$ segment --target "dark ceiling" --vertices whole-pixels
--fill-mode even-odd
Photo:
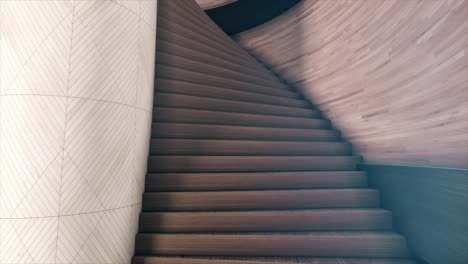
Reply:
[[[206,12],[217,25],[229,35],[233,35],[249,29],[264,23],[272,19],[281,14],[300,1],[301,0],[238,0],[238,1],[217,8],[206,10]]]

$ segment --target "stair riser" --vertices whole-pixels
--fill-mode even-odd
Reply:
[[[325,143],[321,142],[274,142],[270,141],[264,142],[260,141],[210,140],[173,140],[155,139],[151,141],[150,153],[156,155],[294,155],[303,156],[307,155],[330,156],[342,156],[349,155],[353,152],[349,143],[329,142]]]
[[[198,84],[170,79],[164,79],[159,76],[155,80],[155,87],[157,87],[155,94],[155,101],[158,92],[163,92],[181,94],[196,96],[207,98],[213,98],[231,100],[255,103],[259,103],[282,106],[289,107],[296,107],[306,109],[311,107],[309,103],[303,100],[255,93],[251,91],[241,91],[232,89],[228,89],[225,87],[220,87]]]
[[[277,257],[266,258],[264,257],[255,257],[245,258],[233,257],[232,259],[225,257],[224,258],[218,257],[173,257],[134,257],[131,264],[416,264],[418,263],[409,259],[390,258],[386,259],[380,258],[315,258]]]
[[[322,142],[339,141],[340,135],[338,132],[331,130],[299,129],[277,128],[271,128],[239,126],[204,125],[196,124],[159,123],[154,123],[152,129],[152,137],[161,138],[197,139],[220,139],[255,140],[263,140],[306,141],[317,141]]]
[[[237,212],[195,213],[143,213],[140,217],[140,232],[146,233],[151,232],[234,232],[282,232],[305,231],[360,231],[383,230],[390,230],[392,226],[391,212],[377,210],[373,211],[356,210],[338,211],[325,211],[321,210],[313,211],[289,211],[261,212]]]
[[[290,156],[150,156],[148,163],[148,172],[237,172],[294,171],[348,171],[355,170],[358,158],[349,156]]]
[[[259,69],[258,64],[252,63],[252,59],[247,56],[237,48],[233,49],[233,46],[228,46],[224,41],[213,37],[214,36],[206,32],[206,28],[201,29],[196,27],[190,22],[180,20],[180,17],[173,17],[169,18],[167,14],[163,13],[157,17],[158,29],[164,29],[164,32],[158,33],[158,37],[164,39],[174,39],[173,32],[177,32],[176,36],[183,36],[183,43],[196,45],[199,46],[200,44],[204,51],[209,54],[214,52],[219,54],[223,54],[225,57],[238,62],[241,64],[254,70]]]
[[[284,256],[345,257],[407,257],[406,243],[404,239],[398,236],[393,236],[377,235],[369,236],[357,234],[349,235],[228,235],[172,235],[157,234],[153,235],[137,235],[136,248],[136,254],[181,255],[188,255],[239,256]]]
[[[155,97],[154,105],[161,107],[186,108],[191,109],[217,111],[260,114],[299,117],[305,117],[316,118],[320,117],[320,113],[316,111],[308,109],[277,106],[264,104],[244,102],[239,101],[218,99],[209,98],[176,94],[158,92]]]
[[[159,122],[187,123],[204,124],[230,125],[245,126],[271,127],[288,128],[300,128],[323,129],[331,127],[329,121],[321,119],[313,119],[262,115],[238,113],[221,112],[198,110],[174,108],[167,108],[159,107],[154,110],[153,120]]]
[[[178,173],[172,173],[150,174],[146,176],[146,191],[216,191],[247,190],[289,189],[352,188],[363,188],[367,187],[367,177],[364,173],[356,172],[293,172],[279,173],[274,173]]]
[[[345,190],[333,189],[329,190],[262,191],[224,192],[151,192],[143,194],[143,211],[200,211],[221,210],[225,211],[234,210],[252,210],[297,209],[330,208],[374,208],[379,206],[379,197],[377,191],[369,189],[351,189]]]
[[[190,82],[198,84],[212,85],[215,86],[224,87],[235,90],[244,91],[249,91],[261,94],[263,94],[283,97],[287,98],[300,99],[299,95],[289,90],[283,89],[277,89],[245,82],[238,81],[233,79],[220,77],[193,71],[168,66],[159,64],[156,64],[156,72],[158,73],[158,77],[171,79],[175,78],[176,80]]]
[[[172,43],[165,40],[158,36],[158,44],[156,47],[157,52],[161,51],[164,52],[178,55],[183,57],[189,59],[219,67],[244,74],[271,83],[280,81],[271,74],[271,73],[253,69],[246,68],[244,65],[237,64],[231,60],[221,57],[219,57],[214,54],[208,54],[204,53],[200,50],[196,49],[192,49],[185,47],[180,42]]]
[[[173,54],[166,52],[162,50],[158,50],[158,63],[163,65],[186,69],[190,70],[194,69],[198,72],[208,74],[215,75],[237,80],[244,80],[242,81],[258,85],[272,88],[279,89],[290,90],[287,86],[277,80],[275,81],[270,81],[265,79],[259,78],[253,75],[242,73],[242,72],[233,70],[228,67],[221,67],[207,63],[205,63],[188,58],[185,57],[181,54]]]

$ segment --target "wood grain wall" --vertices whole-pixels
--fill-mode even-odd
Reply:
[[[464,0],[354,0],[350,1],[304,0],[283,15],[261,26],[239,34],[234,37],[240,44],[299,89],[323,111],[355,146],[368,163],[438,166],[468,168],[468,1]]]

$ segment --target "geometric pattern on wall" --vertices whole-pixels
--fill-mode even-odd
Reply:
[[[133,253],[134,236],[137,230],[150,136],[153,90],[156,19],[156,0],[78,0],[32,1],[0,1],[0,263],[128,263]]]

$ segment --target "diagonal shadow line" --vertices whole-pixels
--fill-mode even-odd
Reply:
[[[12,216],[15,212],[21,205],[27,197],[32,190],[37,184],[42,177],[43,177],[51,165],[57,160],[61,153],[59,152],[54,158],[46,167],[40,174],[39,176],[30,187],[25,194],[17,204],[15,208],[12,211]]]
[[[102,207],[105,208],[105,206],[96,191],[92,186],[87,180],[84,176],[84,174],[79,168],[79,167],[73,159],[71,154],[67,151],[65,149],[65,153],[69,158],[76,169],[79,173],[80,177],[84,180],[88,187],[92,190],[94,195],[98,198],[100,202]],[[133,138],[130,132],[130,134],[124,143],[123,141],[122,144],[124,145],[129,145],[130,141],[132,141]],[[118,171],[123,167],[125,166],[125,163],[119,164],[116,170]],[[109,180],[112,175],[110,175],[106,178],[105,182],[109,182]],[[120,151],[123,153],[124,153],[124,151]]]
[[[115,74],[105,57],[102,53],[99,48],[95,43],[91,41],[88,41],[86,42],[91,44],[94,48],[94,49],[99,56],[109,72],[114,84],[119,89],[123,88],[121,82],[118,82],[119,78],[115,76]],[[87,23],[82,20],[81,20],[79,16],[77,16],[74,18],[83,24],[85,24],[85,27],[89,29],[91,29],[94,27],[90,24],[92,23]],[[108,1],[114,3],[116,2],[110,1]]]
[[[121,7],[138,16],[141,15],[139,14],[133,10],[132,10],[129,8],[120,3],[115,0],[108,0],[108,1],[120,6]],[[140,1],[134,1],[138,3],[138,6],[140,10]]]
[[[129,146],[133,138],[133,134],[130,130],[126,131],[121,131],[127,126],[121,122],[110,121],[109,123],[106,123],[106,128],[105,126],[102,130],[104,134],[112,130],[115,132],[118,128],[119,133],[120,132],[126,137],[118,142],[120,142],[119,146]],[[100,161],[96,160],[98,159],[93,159],[89,165],[88,163],[88,167],[92,167],[93,166]],[[128,111],[127,117],[132,118],[135,116],[131,114],[135,112],[133,111]],[[116,150],[119,154],[121,153],[125,153],[125,151],[120,148]],[[116,170],[118,170],[125,164],[118,164],[116,168]],[[118,124],[118,126],[113,126],[113,122]],[[116,144],[110,143],[105,146],[114,145]],[[70,158],[72,157],[71,153],[66,152],[68,153]],[[108,121],[110,118],[114,118],[114,116],[107,118]],[[84,175],[84,173],[81,174]]]
[[[78,166],[72,158],[72,156],[65,150],[64,149],[65,154],[69,157],[69,159],[73,165],[76,170],[77,170],[80,177],[91,190],[96,198],[97,198],[100,204],[101,208],[105,208],[104,204],[100,198],[97,194],[96,190],[95,190],[84,176],[84,175],[81,171]]]
[[[20,242],[23,246],[31,259],[32,259],[34,264],[36,263],[34,258],[31,253],[28,249],[27,245],[24,242],[20,235],[18,234],[17,229],[16,229],[14,224],[12,222],[11,225],[13,229],[14,232],[20,241]]]
[[[94,189],[84,176],[84,172],[83,174],[79,169],[78,166],[72,158],[72,156],[68,153],[70,152],[65,151],[68,156],[79,173],[82,179],[85,181],[89,188],[91,188],[94,194],[99,200],[101,203],[102,208],[106,208],[106,207],[102,201],[101,198]],[[107,183],[109,183],[111,178],[114,174],[108,174],[108,176],[104,178],[103,179],[108,187]],[[134,138],[130,135],[127,140],[121,143],[123,145],[129,145],[130,141]],[[116,169],[114,170],[119,171],[125,166],[125,162],[122,163],[117,165]],[[95,165],[93,164],[98,160],[94,160],[91,165]],[[123,150],[118,153],[126,153]],[[125,161],[127,160],[126,158]]]
[[[93,235],[95,230],[96,230],[103,218],[105,214],[106,213],[102,213],[102,216],[101,214],[100,218],[89,234],[86,238],[83,243],[80,247],[80,248],[77,252],[73,257],[70,263],[74,263],[75,260],[78,256],[83,250],[84,247],[89,240],[92,235]],[[60,219],[59,220],[60,222]]]
[[[31,54],[21,66],[21,67],[13,78],[11,82],[4,88],[2,89],[6,90],[10,88],[16,81],[19,77],[21,73],[23,73],[27,65],[30,61],[32,58],[42,46],[63,22],[72,14],[73,14],[73,11],[71,11],[63,17],[58,23],[35,48]]]

